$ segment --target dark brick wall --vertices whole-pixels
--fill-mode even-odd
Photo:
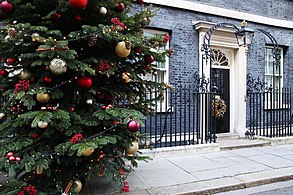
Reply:
[[[170,59],[169,70],[169,83],[173,85],[184,84],[194,84],[195,80],[195,74],[198,70],[199,64],[199,56],[198,33],[193,29],[192,22],[195,21],[203,21],[215,23],[228,22],[240,27],[241,21],[239,20],[216,16],[211,14],[207,14],[174,8],[161,6],[156,17],[153,18],[149,27],[164,29],[167,31],[171,32],[170,48],[176,50]],[[293,0],[238,0],[234,1],[228,0],[189,0],[191,1],[244,12],[264,16],[280,19],[293,21]],[[262,29],[270,32],[284,50],[284,64],[283,68],[284,82],[284,87],[293,87],[292,79],[293,81],[293,30],[291,29],[282,28],[254,23],[250,22],[248,27],[256,29]],[[256,32],[254,38],[253,43],[248,53],[248,58],[247,73],[252,74],[255,78],[259,77],[264,80],[265,65],[264,67],[264,48],[266,44],[270,44],[271,42],[265,35],[259,32]],[[247,125],[249,122],[249,114],[247,114]],[[249,113],[249,107],[247,108],[247,112]]]

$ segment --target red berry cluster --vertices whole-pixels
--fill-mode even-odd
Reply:
[[[7,156],[9,161],[18,161],[18,162],[22,159],[19,157],[15,157],[13,152],[8,152],[6,156]]]
[[[30,80],[20,80],[15,86],[14,93],[16,93],[20,91],[27,91],[29,89],[30,85]]]
[[[104,62],[105,61],[100,61],[98,64],[98,71],[103,72],[105,72],[109,70],[110,69],[110,65],[109,64]]]
[[[100,108],[104,109],[109,109],[113,107],[110,103],[109,105],[106,106],[104,105]]]
[[[18,192],[17,195],[37,195],[38,191],[36,190],[35,186],[29,185],[25,187],[23,191]]]
[[[113,23],[112,29],[113,31],[117,31],[121,29],[124,30],[128,27],[124,24],[124,23],[120,21],[120,19],[116,17],[117,18],[112,18],[111,21],[112,25]]]
[[[70,142],[74,144],[76,144],[81,141],[81,140],[83,137],[81,133],[79,133],[75,134],[71,139]]]

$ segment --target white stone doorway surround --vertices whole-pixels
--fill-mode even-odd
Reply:
[[[237,40],[235,34],[236,29],[232,27],[221,27],[213,31],[210,44],[211,48],[215,48],[225,52],[230,59],[229,70],[230,68],[230,108],[229,106],[230,114],[230,129],[227,131],[230,133],[236,133],[241,137],[245,137],[246,127],[246,86],[247,64],[247,47],[241,47],[237,44]],[[203,43],[206,32],[215,24],[207,22],[194,22],[194,29],[198,31],[199,57],[199,63],[194,63],[199,65],[199,70],[200,76],[203,72],[207,78],[210,74],[210,66],[206,65],[202,66],[202,56],[203,52],[201,47]]]

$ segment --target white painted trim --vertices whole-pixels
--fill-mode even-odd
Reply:
[[[249,13],[232,10],[204,4],[189,1],[185,0],[145,0],[146,3],[148,3],[160,5],[182,9],[189,10],[197,12],[205,13],[230,18],[242,20],[246,20],[246,21],[269,25],[274,26],[286,28],[293,29],[293,21],[289,21],[285,20],[272,18],[254,14],[249,14]]]

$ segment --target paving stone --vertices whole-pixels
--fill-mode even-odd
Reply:
[[[264,153],[258,150],[252,149],[254,148],[242,148],[244,149],[232,150],[230,151],[231,153],[236,154],[240,156],[245,157],[252,156],[263,155]]]
[[[168,160],[177,166],[181,168],[190,173],[198,171],[220,168],[221,166],[218,165],[212,161],[208,159],[198,155],[189,155],[191,156],[177,157],[172,157],[168,158]]]
[[[277,156],[271,154],[267,154],[267,155],[254,156],[248,157],[247,158],[252,160],[254,161],[270,167],[273,168],[279,168],[293,166],[293,161]]]
[[[236,156],[235,154],[230,151],[219,151],[221,152],[210,153],[204,154],[200,154],[200,156],[210,159],[223,158],[225,157]]]
[[[276,155],[278,156],[283,155],[288,155],[293,154],[293,150],[290,150],[278,147],[265,147],[261,148],[255,148],[255,150],[266,153]]]
[[[192,175],[188,173],[181,168],[171,163],[167,166],[157,166],[153,163],[152,169],[143,169],[138,171],[138,173],[143,180],[147,182],[150,186],[150,187],[155,188],[163,186],[175,185],[184,183],[189,182],[197,181],[199,179],[197,179]],[[146,186],[144,189],[149,187]]]
[[[239,156],[237,157],[231,157],[216,159],[214,159],[214,162],[220,166],[226,167],[235,171],[240,174],[253,172],[258,171],[268,170],[271,169],[271,168],[267,166],[253,161],[243,157]]]
[[[202,181],[203,180],[207,180],[219,178],[230,177],[234,177],[234,176],[239,173],[231,169],[227,168],[219,168],[217,169],[213,169],[201,171],[198,171],[191,174],[195,176],[195,177]]]

